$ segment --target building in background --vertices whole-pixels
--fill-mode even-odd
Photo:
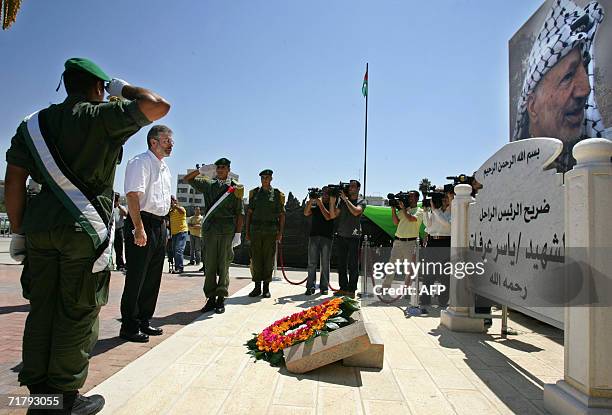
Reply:
[[[370,195],[365,197],[365,198],[367,205],[374,206],[385,206],[386,202],[386,199],[381,196],[376,196]]]
[[[197,206],[204,207],[204,202],[202,193],[195,191],[189,184],[183,183],[183,177],[187,174],[194,171],[196,169],[188,169],[186,174],[179,174],[177,178],[177,192],[176,196],[179,203],[187,209],[188,215],[193,214],[193,208]],[[205,170],[205,175],[212,178],[216,176],[216,166],[213,164],[203,166]],[[230,177],[239,182],[239,175],[233,172],[230,172]]]

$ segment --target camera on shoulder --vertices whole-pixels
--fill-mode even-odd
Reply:
[[[471,186],[472,186],[475,180],[475,176],[469,176],[465,174],[460,174],[457,176],[447,176],[446,179],[454,181],[452,185],[453,187],[459,184],[467,184]]]
[[[404,206],[404,207],[408,207],[409,203],[409,196],[410,192],[399,192],[395,194],[391,193],[390,192],[387,196],[388,201],[388,205],[392,207],[399,208],[399,203],[402,202]]]
[[[341,193],[343,193],[347,196],[349,196],[349,194],[350,182],[341,182],[338,184],[331,184],[327,185],[328,191],[328,192],[330,196],[339,197]]]
[[[422,205],[424,208],[428,208],[432,207],[435,209],[440,209],[442,206],[442,201],[445,195],[444,191],[440,191],[436,186],[431,186],[423,192],[423,198]]]

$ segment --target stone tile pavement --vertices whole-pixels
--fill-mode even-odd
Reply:
[[[199,309],[204,305],[202,273],[195,272],[199,267],[189,266],[185,275],[164,274],[153,324],[164,328],[164,336],[150,337],[150,342],[142,344],[125,342],[118,337],[120,313],[119,309],[124,280],[124,275],[120,272],[112,272],[109,304],[102,308],[100,315],[100,334],[91,359],[89,374],[85,385],[80,391],[86,392],[173,335],[177,331],[201,315]],[[22,395],[27,394],[27,389],[19,386],[17,379],[17,374],[21,365],[21,347],[24,323],[29,309],[29,304],[21,295],[19,280],[22,267],[14,263],[7,254],[8,239],[1,238],[0,246],[0,394]],[[247,268],[232,267],[231,271],[230,294],[250,283],[250,274]],[[0,414],[7,412],[6,408],[0,408]],[[26,413],[15,410],[10,413]]]
[[[303,375],[294,375],[261,361],[256,363],[246,355],[245,341],[276,319],[314,304],[322,298],[303,296],[303,288],[276,281],[272,286],[273,299],[248,299],[249,287],[242,288],[228,302],[226,314],[201,316],[94,388],[89,393],[102,393],[108,402],[103,414],[338,414],[545,414],[542,399],[543,385],[561,379],[563,374],[562,332],[515,313],[511,324],[521,335],[506,339],[496,335],[501,329],[498,319],[488,334],[454,333],[440,327],[437,313],[406,319],[401,308],[368,306],[363,311],[366,320],[376,324],[385,342],[385,365],[383,370],[352,368],[334,364]],[[290,272],[291,279],[296,280],[304,274]]]

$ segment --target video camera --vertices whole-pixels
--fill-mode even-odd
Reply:
[[[445,185],[444,191],[439,191],[435,186],[431,186],[423,192],[423,197],[422,206],[425,208],[433,207],[435,209],[440,209],[442,206],[442,201],[445,195],[446,187]]]
[[[400,201],[401,202],[403,203],[404,207],[408,207],[409,203],[409,198],[410,192],[400,192],[395,194],[391,193],[390,192],[387,196],[389,206],[397,208],[401,207],[399,205]]]
[[[321,197],[323,193],[322,189],[314,187],[315,188],[308,188],[308,194],[309,198],[314,199],[319,198]]]
[[[475,180],[474,176],[469,176],[465,174],[461,174],[457,176],[449,176],[445,178],[453,181],[452,187],[453,185],[453,187],[459,184],[467,184],[471,186],[472,186]],[[445,188],[446,190],[446,185]]]
[[[327,186],[328,190],[328,192],[330,196],[339,197],[340,194],[343,193],[347,196],[349,196],[349,194],[350,182],[341,182],[338,184],[330,184]]]

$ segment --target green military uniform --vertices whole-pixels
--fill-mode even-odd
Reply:
[[[62,391],[73,391],[83,386],[87,377],[89,356],[98,336],[98,316],[101,306],[107,303],[110,271],[92,272],[92,266],[97,256],[92,239],[78,223],[50,187],[53,181],[41,165],[37,154],[31,150],[28,127],[25,120],[19,127],[6,154],[7,163],[27,170],[31,178],[42,185],[40,193],[30,199],[24,212],[23,229],[26,236],[27,253],[22,282],[24,296],[29,299],[31,307],[26,321],[23,338],[23,367],[19,374],[19,382],[32,388],[46,386]],[[89,102],[83,96],[69,95],[62,103],[52,105],[37,114],[40,132],[74,175],[71,181],[79,181],[93,193],[87,197],[97,199],[107,220],[112,220],[113,186],[116,166],[122,154],[122,147],[128,138],[150,122],[139,109],[136,102],[118,101],[109,103]],[[91,61],[71,58],[65,65],[66,70],[81,70],[105,81],[111,80]]]
[[[198,176],[188,182],[197,191],[202,193],[204,197],[205,209],[201,230],[204,253],[204,262],[205,274],[204,293],[207,298],[228,296],[229,276],[229,268],[234,256],[232,241],[236,228],[236,218],[245,213],[242,199],[244,192],[243,186],[232,179],[230,181],[231,186],[215,178],[211,179],[205,176]],[[209,212],[217,200],[225,194],[230,187],[234,190],[209,214]],[[223,162],[229,164],[228,159],[220,159],[216,164]]]
[[[256,283],[271,281],[274,264],[274,259],[277,235],[280,230],[279,218],[285,211],[285,194],[278,189],[272,187],[267,191],[261,187],[257,187],[249,192],[249,209],[252,213],[251,220],[249,225],[251,265],[252,280]],[[264,170],[259,175],[266,174],[272,175],[272,171],[268,170]]]

